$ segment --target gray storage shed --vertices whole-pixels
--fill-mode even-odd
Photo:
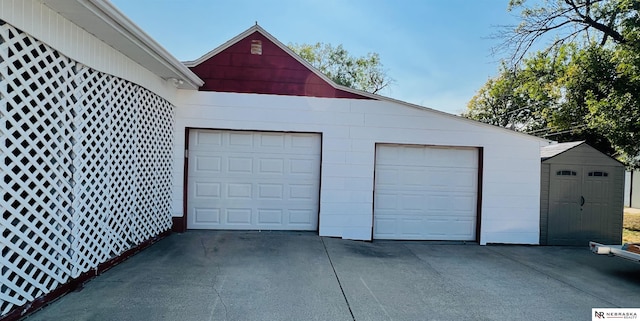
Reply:
[[[541,200],[540,245],[569,245],[586,246],[590,240],[606,244],[620,244],[622,236],[624,184],[625,169],[623,164],[581,141],[581,142],[562,143],[541,147]]]

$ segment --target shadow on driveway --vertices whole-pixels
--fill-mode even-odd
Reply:
[[[421,242],[383,241],[363,242],[321,237],[314,233],[291,232],[189,231],[183,234],[173,234],[87,283],[81,291],[71,293],[31,316],[26,320],[457,320],[531,320],[567,320],[590,319],[592,307],[640,307],[640,265],[617,258],[591,254],[588,247],[487,246]]]

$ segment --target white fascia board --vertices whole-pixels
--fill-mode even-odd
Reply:
[[[87,31],[165,80],[175,79],[178,88],[185,89],[197,89],[204,84],[202,80],[165,49],[107,0],[41,0],[42,3]],[[88,17],[95,17],[100,23],[93,19]]]

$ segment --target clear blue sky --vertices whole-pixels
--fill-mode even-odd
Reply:
[[[468,102],[489,77],[496,74],[500,57],[491,56],[491,48],[498,43],[489,37],[498,31],[495,25],[516,24],[518,19],[506,11],[508,0],[261,0],[110,0],[148,34],[180,60],[194,60],[249,28],[257,21],[263,28],[285,44],[325,42],[335,45],[342,44],[351,54],[360,56],[370,52],[379,52],[385,68],[395,81],[392,87],[380,94],[404,101],[456,114],[465,110]]]

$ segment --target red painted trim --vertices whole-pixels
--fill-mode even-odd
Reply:
[[[188,156],[188,152],[190,147],[189,142],[189,132],[190,128],[185,128],[185,139],[184,144],[185,154],[183,158],[183,211],[183,215],[180,217],[173,217],[172,219],[173,221],[172,230],[177,233],[182,233],[186,232],[187,228],[187,219],[188,211],[187,213],[188,183],[188,162],[189,164]]]
[[[172,232],[178,233],[182,233],[186,232],[186,220],[184,216],[182,217],[172,217]]]
[[[314,134],[319,134],[320,136],[320,158],[319,163],[320,169],[319,167],[318,188],[318,202],[317,223],[316,231],[319,235],[320,233],[321,215],[320,216],[321,210],[322,189],[323,165],[322,167],[323,161],[323,154],[324,134],[322,132],[312,133]]]
[[[480,243],[480,239],[482,216],[482,208],[483,190],[482,185],[483,187],[483,165],[484,151],[484,147],[478,147],[478,165],[477,188],[477,193],[476,216],[476,242]]]
[[[370,237],[371,243],[374,239],[373,237],[375,225],[375,211],[376,187],[375,183],[376,177],[376,165],[378,146],[380,144],[385,144],[376,142],[375,144],[374,142],[374,163],[372,179],[372,190],[371,219],[371,232]]]
[[[103,273],[118,264],[124,261],[162,239],[171,234],[170,229],[141,243],[135,247],[124,252],[120,255],[100,264],[95,268],[82,274],[76,278],[72,279],[68,282],[59,286],[50,292],[42,296],[35,299],[34,301],[28,302],[21,306],[15,307],[5,315],[0,317],[0,321],[11,321],[18,320],[27,316],[42,308],[70,292],[82,289],[83,285],[87,282]]]

